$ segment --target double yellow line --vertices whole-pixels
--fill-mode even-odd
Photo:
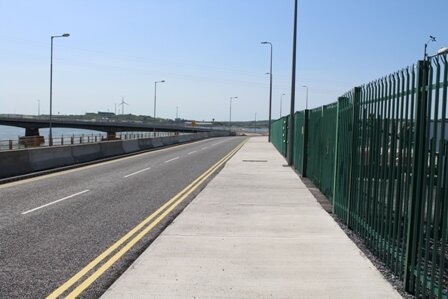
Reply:
[[[120,239],[97,257],[80,271],[58,288],[50,294],[47,298],[57,298],[70,289],[76,284],[85,276],[95,268],[108,257],[110,258],[102,264],[99,268],[92,273],[86,278],[67,295],[66,298],[75,298],[78,296],[102,275],[117,261],[157,225],[184,200],[212,175],[220,169],[244,144],[248,140],[244,140],[234,149],[185,188],[139,224]],[[110,257],[109,256],[116,251],[118,251]]]

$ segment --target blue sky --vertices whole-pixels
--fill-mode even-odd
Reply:
[[[174,119],[178,105],[180,117],[199,120],[229,120],[229,97],[238,96],[232,106],[232,120],[252,120],[257,112],[257,119],[268,119],[269,83],[269,46],[260,45],[260,41],[271,41],[274,47],[273,64],[273,119],[279,116],[279,100],[283,92],[283,113],[289,110],[291,75],[293,0],[166,0],[48,1],[0,0],[0,113],[37,114],[38,99],[41,104],[41,113],[48,113],[49,99],[50,36],[69,32],[71,37],[55,39],[54,48],[53,110],[55,114],[79,114],[87,112],[113,111],[123,96],[130,106],[125,106],[125,113],[153,115],[154,80],[167,80],[157,88],[157,116]],[[353,87],[386,75],[414,63],[423,56],[423,47],[429,35],[437,36],[437,42],[428,46],[430,54],[448,43],[446,27],[447,0],[351,0],[329,1],[306,0],[299,3],[296,110],[304,109],[305,90],[301,85],[309,85],[309,108],[333,102],[342,94]]]

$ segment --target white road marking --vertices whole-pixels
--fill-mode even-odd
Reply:
[[[190,155],[197,152],[196,149],[195,151],[190,152],[186,155]]]
[[[175,157],[175,158],[165,161],[164,163],[168,163],[175,160],[179,159],[179,157]]]
[[[54,204],[65,200],[85,193],[91,191],[89,190],[85,190],[77,193],[63,198],[49,203],[33,209],[23,212],[20,214],[24,215],[29,213],[43,208]]]
[[[127,178],[136,174],[140,174],[139,173],[152,169],[150,167],[143,169],[127,175],[123,177],[126,178]]]
[[[221,141],[216,143],[215,143],[210,146],[215,146],[224,142],[225,141]]]

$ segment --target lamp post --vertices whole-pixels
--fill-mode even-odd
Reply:
[[[265,41],[260,43],[262,44],[266,44],[270,45],[270,73],[269,71],[270,77],[270,86],[269,105],[269,113],[268,132],[268,142],[270,142],[271,138],[271,117],[272,99],[272,59],[273,47],[271,42]]]
[[[308,86],[304,85],[301,87],[306,88],[306,104],[305,107],[307,111],[308,108]]]
[[[257,116],[257,112],[255,112],[254,125],[254,133],[256,133],[256,128]]]
[[[234,99],[238,99],[238,97],[230,97],[230,107],[229,111],[230,109],[229,114],[229,128],[231,131],[231,127],[232,113],[232,100]]]
[[[53,63],[53,39],[56,38],[64,37],[68,37],[71,35],[68,33],[64,33],[64,34],[56,36],[51,36],[51,53],[50,72],[50,104],[49,123],[49,145],[51,146],[53,145],[52,134],[52,83]]]
[[[155,88],[154,86],[154,123],[156,120],[156,100],[157,92],[156,94],[157,88],[157,84],[160,83],[164,83],[165,81],[166,80],[162,80],[158,81],[155,81],[154,84]],[[153,130],[154,138],[156,134],[155,128],[155,126]]]
[[[284,92],[281,96],[280,101],[280,119],[282,116],[282,99],[285,94]]]
[[[429,42],[436,42],[436,37],[430,35],[429,38],[429,40],[425,43],[424,48],[424,60],[427,60],[428,57],[427,52],[427,47]]]
[[[294,133],[295,135],[294,128],[295,92],[296,68],[296,55],[297,33],[297,12],[298,0],[294,0],[294,5],[293,40],[292,70],[291,83],[291,90],[290,111],[289,124],[288,137],[287,160],[289,166],[293,165],[293,147]]]
[[[154,122],[156,118],[156,100],[157,92],[156,94],[157,88],[157,84],[160,83],[164,83],[165,81],[166,80],[163,80],[159,81],[155,81],[154,84],[155,85],[154,92]]]

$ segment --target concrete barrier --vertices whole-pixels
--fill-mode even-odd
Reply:
[[[29,155],[29,161],[34,172],[35,171],[39,171],[51,168],[62,167],[62,166],[71,165],[75,163],[70,146],[59,146],[57,147],[51,147],[41,148],[30,150]]]
[[[163,141],[162,143],[161,137],[156,137],[158,138],[154,138],[152,139],[153,147],[155,148],[163,146]]]
[[[91,144],[85,144],[74,146],[71,147],[73,156],[75,161],[75,163],[82,163],[95,160],[102,158],[100,143],[93,143]]]
[[[199,140],[212,137],[225,136],[229,136],[229,132],[205,132],[201,133],[165,137],[149,138],[134,140],[125,140],[109,141],[97,143],[51,147],[5,151],[0,152],[0,179],[27,174],[29,173],[82,163],[93,161],[103,158],[107,158],[154,148]]]
[[[3,178],[17,176],[26,173],[34,172],[33,171],[31,164],[29,160],[29,150],[18,150],[14,151],[10,151],[0,152],[0,178]]]
[[[123,149],[124,153],[131,153],[136,152],[142,149],[140,148],[139,144],[139,140],[137,139],[133,139],[135,140],[131,140],[123,141],[122,144]]]
[[[129,140],[124,141],[118,140],[120,141],[111,141],[101,142],[100,145],[100,149],[102,157],[105,158],[125,154],[125,152],[123,148],[123,143],[126,142],[131,141]]]
[[[139,139],[138,141],[139,147],[141,150],[145,150],[150,149],[154,147],[153,143],[152,138],[146,138],[142,139]]]

